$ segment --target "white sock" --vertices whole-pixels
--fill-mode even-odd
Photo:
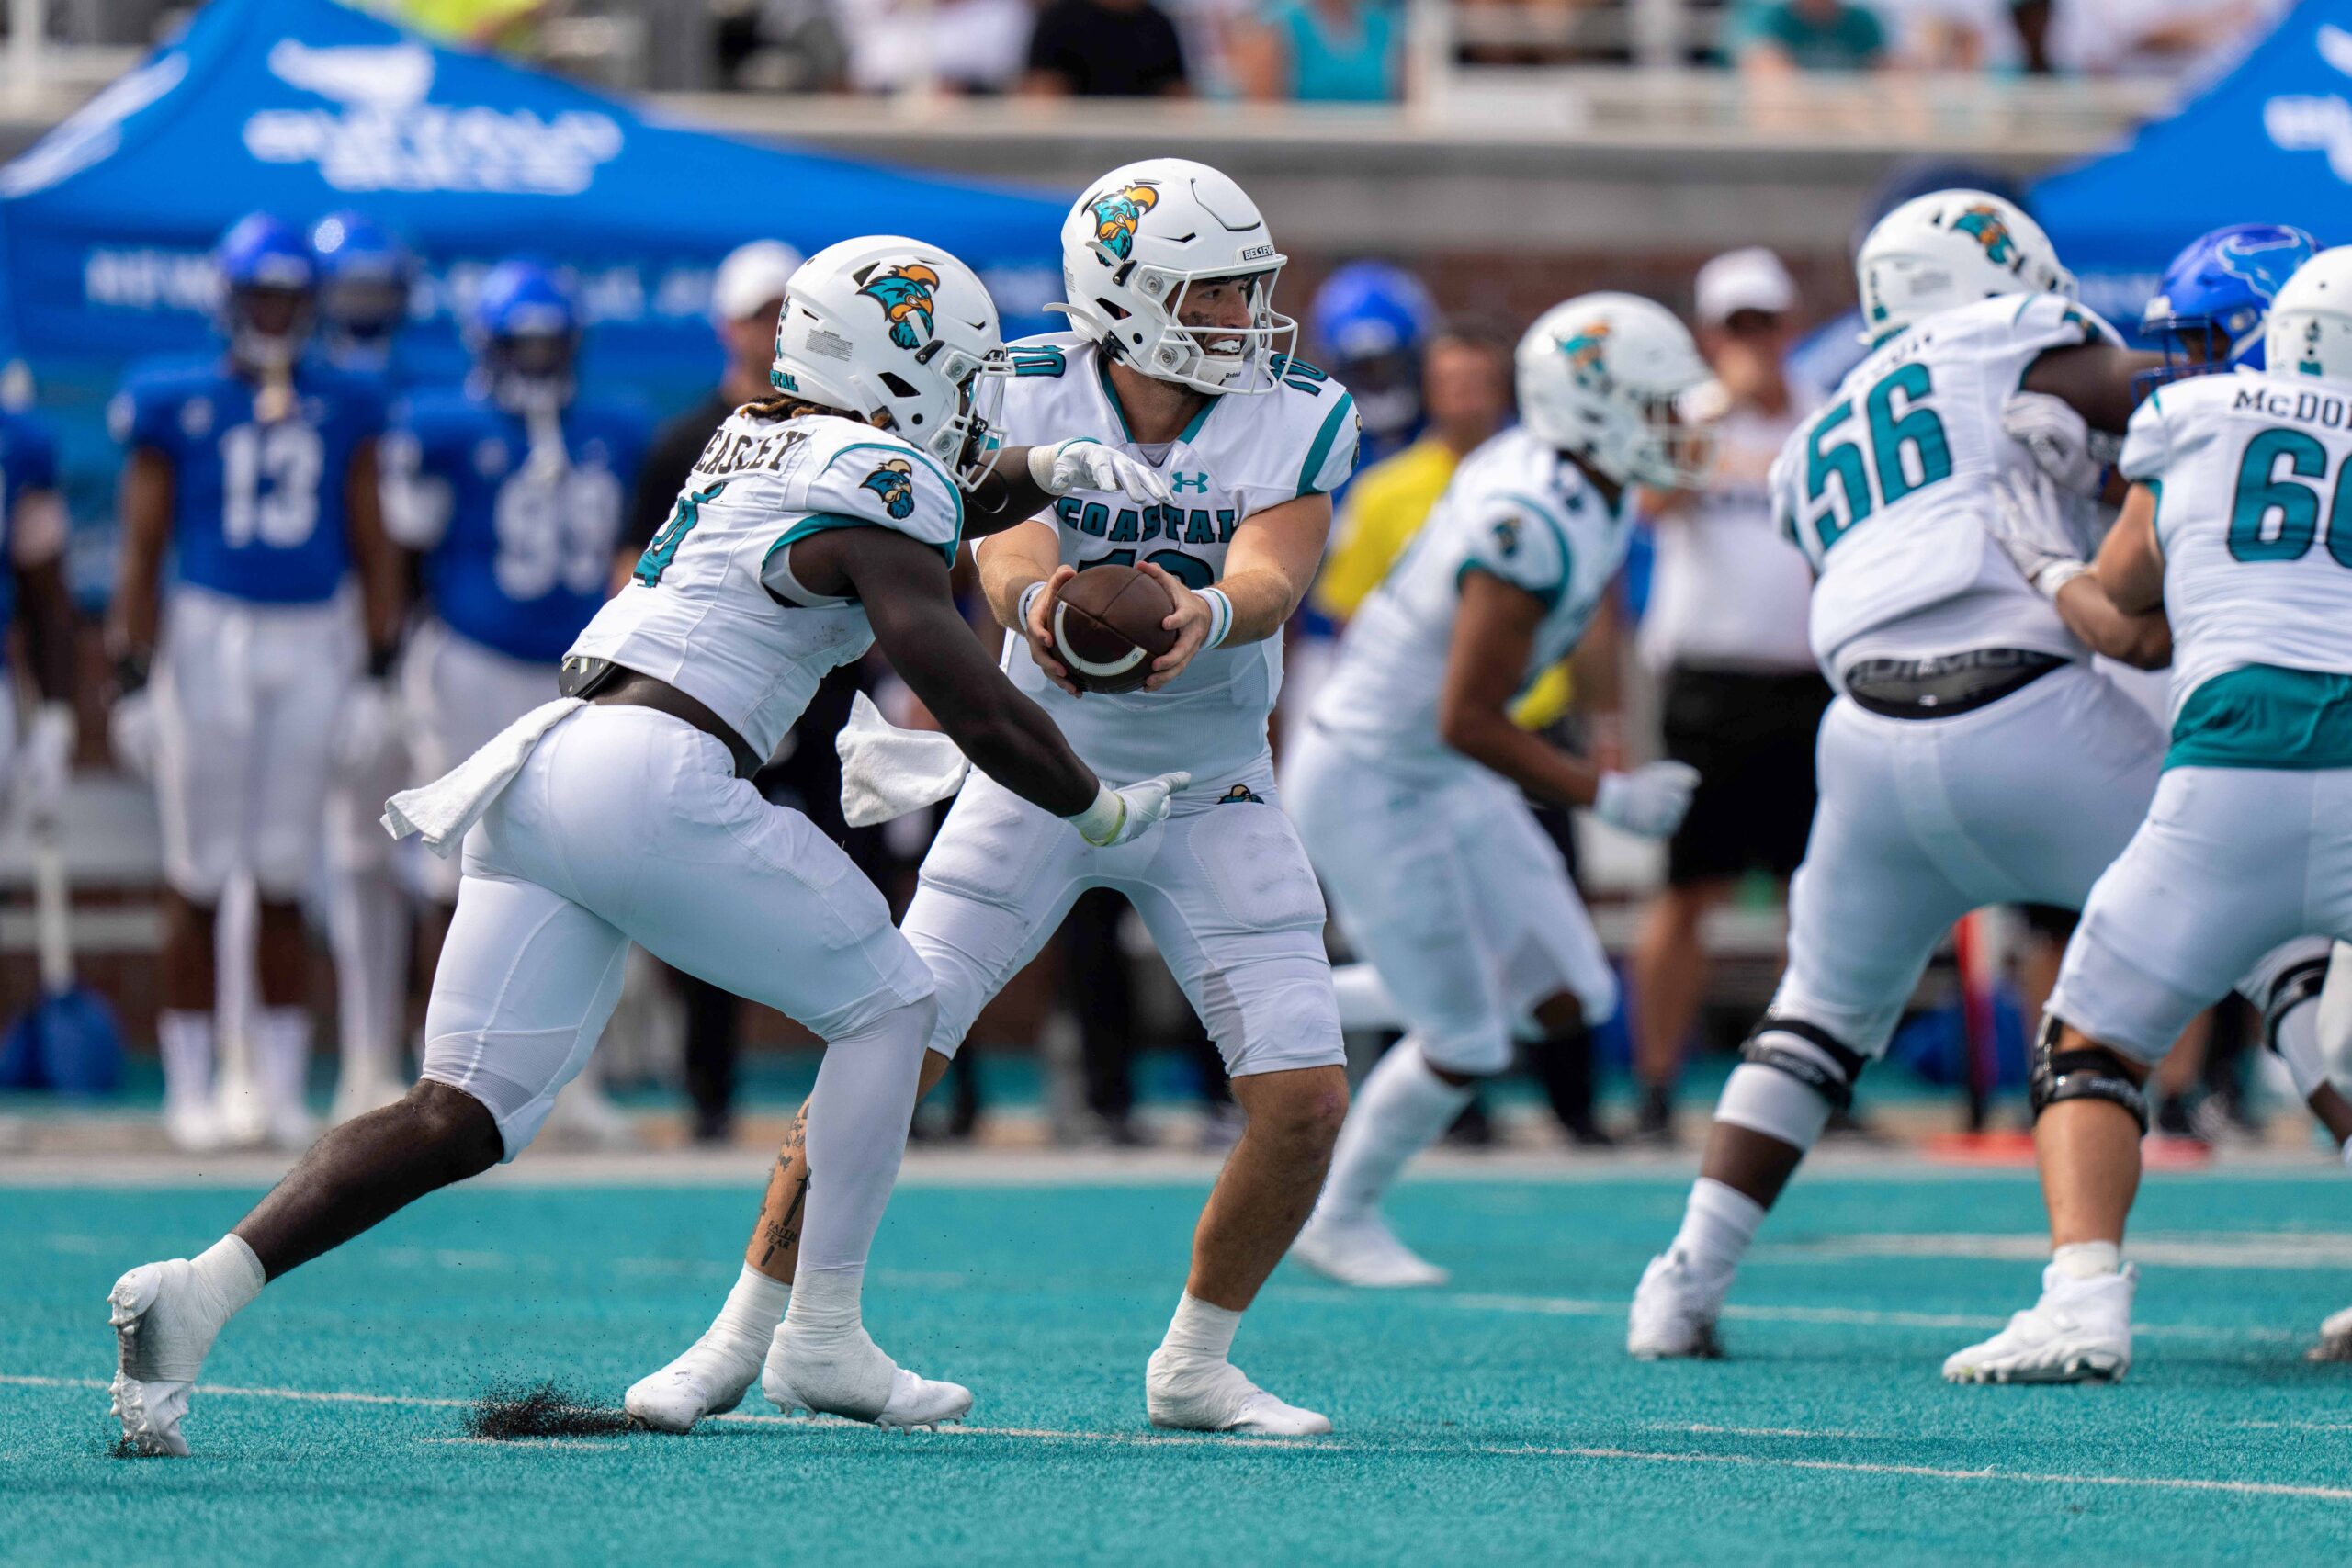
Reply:
[[[372,870],[336,872],[330,879],[327,924],[338,993],[338,1049],[341,1075],[348,1081],[381,1080],[401,1077],[397,1058],[406,953],[405,931],[406,901],[387,874]]]
[[[1718,1180],[1702,1177],[1694,1184],[1686,1207],[1686,1215],[1669,1250],[1681,1253],[1702,1275],[1727,1276],[1735,1270],[1752,1241],[1767,1210],[1753,1199]]]
[[[2060,1277],[2079,1280],[2119,1272],[2120,1268],[2120,1243],[2098,1241],[2065,1245],[2053,1249],[2051,1269]]]
[[[1372,964],[1360,963],[1338,966],[1331,973],[1342,1031],[1382,1030],[1404,1026],[1396,1001]]]
[[[888,1012],[865,1029],[829,1040],[809,1101],[806,1151],[810,1174],[797,1289],[792,1307],[796,1321],[813,1275],[856,1268],[860,1276],[900,1165],[918,1092],[922,1058],[937,1013],[929,998]],[[855,1285],[850,1292],[854,1321]]]
[[[792,1291],[792,1285],[772,1280],[745,1263],[706,1337],[720,1341],[725,1348],[756,1359],[763,1356],[787,1309]]]
[[[255,1073],[266,1106],[304,1106],[312,1029],[309,1010],[301,1007],[264,1007],[254,1011],[252,1032]]]
[[[833,1337],[858,1333],[862,1326],[861,1297],[864,1265],[812,1269],[803,1258],[788,1297],[783,1322],[797,1332],[820,1337]]]
[[[1186,1292],[1182,1294],[1163,1341],[1163,1348],[1189,1355],[1221,1360],[1227,1359],[1243,1314],[1207,1303]]]
[[[1427,1062],[1416,1035],[1408,1035],[1383,1056],[1359,1088],[1337,1141],[1320,1206],[1334,1219],[1345,1220],[1374,1210],[1408,1160],[1441,1136],[1476,1092],[1470,1085],[1453,1085],[1437,1077]]]
[[[212,1314],[214,1331],[258,1296],[266,1281],[263,1269],[248,1243],[232,1232],[190,1260],[194,1280]]]
[[[205,1102],[213,1092],[216,1047],[214,1017],[209,1010],[166,1010],[158,1014],[159,1050],[164,1072],[167,1105],[192,1105]]]

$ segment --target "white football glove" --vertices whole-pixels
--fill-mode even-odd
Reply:
[[[1119,492],[1141,505],[1170,502],[1173,493],[1165,479],[1143,463],[1091,437],[1079,436],[1046,446],[1031,446],[1027,454],[1027,468],[1034,481],[1051,495],[1063,496],[1079,490]]]
[[[2003,407],[2002,422],[2005,433],[2027,446],[2039,468],[2060,485],[2079,496],[2096,496],[2100,492],[2106,472],[2120,454],[2120,438],[2092,429],[2075,407],[2051,394],[2019,391],[2012,394]]]
[[[158,749],[159,721],[151,687],[142,687],[119,698],[108,712],[108,746],[117,762],[135,778],[152,782],[154,777]]]
[[[1191,784],[1190,773],[1177,772],[1160,775],[1115,789],[1102,784],[1094,804],[1070,819],[1086,840],[1096,847],[1111,848],[1134,840],[1169,815],[1172,795]]]
[[[1984,526],[2034,589],[2052,601],[2064,583],[2087,570],[2064,513],[2063,500],[2049,475],[2011,475],[1995,485],[1995,507]]]
[[[31,821],[53,824],[58,818],[69,781],[76,733],[76,720],[71,705],[62,702],[45,702],[38,708],[14,759],[14,794]]]
[[[332,737],[333,757],[336,768],[346,777],[366,777],[382,761],[401,732],[401,711],[387,681],[368,677],[356,682],[346,694]]]
[[[1679,761],[1653,761],[1628,771],[1603,773],[1592,808],[1596,816],[1611,826],[1645,838],[1668,838],[1678,829],[1689,808],[1700,774],[1695,768]]]

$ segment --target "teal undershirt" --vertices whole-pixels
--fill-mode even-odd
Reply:
[[[2176,719],[2165,765],[2302,771],[2352,767],[2352,675],[2251,664],[2211,678],[2192,692]]]

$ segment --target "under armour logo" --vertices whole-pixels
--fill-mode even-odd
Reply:
[[[1209,476],[1204,472],[1190,475],[1176,471],[1170,476],[1170,488],[1172,493],[1181,494],[1189,487],[1204,493],[1209,489]]]

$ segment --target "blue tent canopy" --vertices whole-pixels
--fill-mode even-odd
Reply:
[[[808,251],[854,234],[901,231],[948,246],[987,276],[1013,332],[1046,326],[1037,306],[1059,296],[1056,241],[1067,198],[933,178],[845,159],[768,148],[645,118],[616,99],[494,58],[439,48],[333,0],[210,0],[176,42],[157,51],[0,172],[0,342],[32,363],[45,404],[62,418],[84,515],[98,510],[112,460],[95,416],[127,361],[149,354],[201,349],[209,340],[212,279],[204,254],[229,221],[256,208],[304,223],[341,208],[368,210],[416,247],[426,266],[406,355],[426,373],[455,372],[460,357],[451,316],[488,263],[521,250],[573,269],[589,321],[584,374],[661,404],[681,403],[707,383],[717,367],[707,308],[711,266],[735,244],[770,235]]]
[[[2041,181],[2032,193],[2033,207],[2066,264],[2084,276],[2086,299],[2111,316],[2136,318],[2163,266],[2187,243],[2214,227],[2250,221],[2290,223],[2308,229],[2325,245],[2352,242],[2352,0],[2302,0],[2244,61],[2171,118],[2147,125],[2123,149]]]

